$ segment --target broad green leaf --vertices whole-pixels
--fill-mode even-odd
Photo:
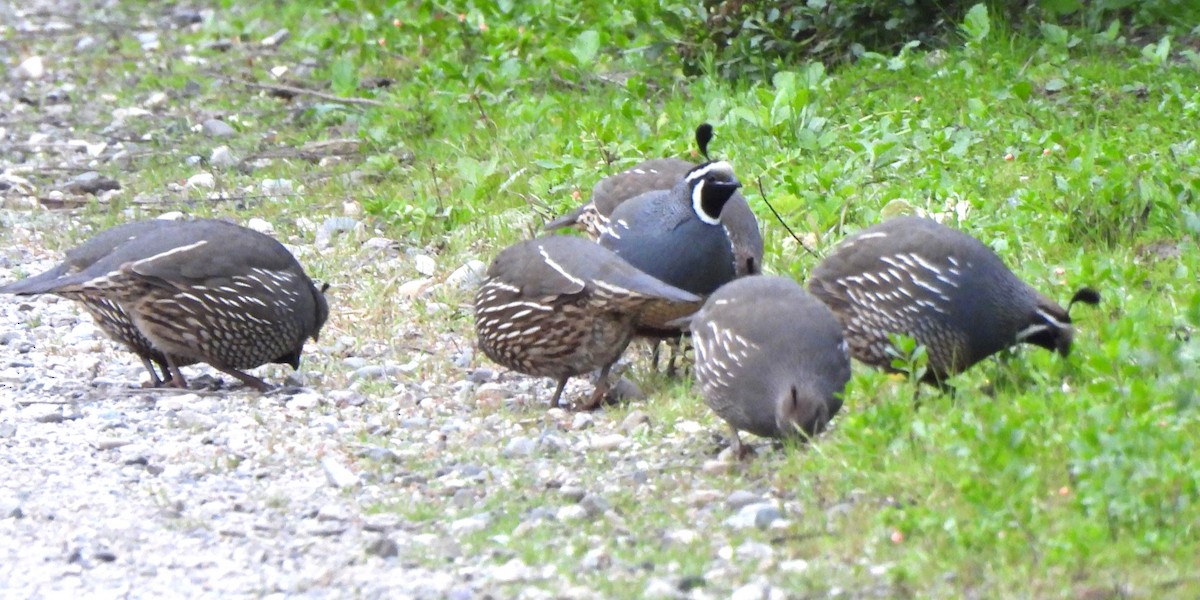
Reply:
[[[598,53],[600,45],[600,38],[598,33],[594,30],[588,30],[581,33],[576,39],[571,51],[577,60],[579,65],[582,66],[593,61],[596,57]]]

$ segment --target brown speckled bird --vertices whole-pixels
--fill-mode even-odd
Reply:
[[[305,339],[316,338],[329,313],[322,289],[318,290],[289,251],[271,237],[237,225],[218,220],[202,219],[150,224],[129,224],[99,235],[80,250],[104,236],[105,243],[95,242],[96,250],[112,244],[108,252],[84,252],[90,264],[80,269],[69,267],[58,274],[37,276],[35,284],[15,283],[4,291],[26,295],[51,293],[81,301],[101,315],[101,320],[146,360],[164,365],[171,386],[186,387],[180,366],[203,361],[261,391],[270,387],[260,379],[241,371],[272,362],[298,366]]]
[[[152,219],[123,224],[104,230],[66,253],[64,262],[41,274],[0,286],[0,293],[23,295],[44,293],[60,279],[83,271],[112,252],[119,246],[155,230],[174,226],[174,221]],[[76,297],[87,312],[93,317],[98,327],[112,339],[125,345],[141,359],[151,377],[151,385],[156,387],[170,380],[171,376],[167,364],[166,357],[145,338],[119,304],[109,297]]]
[[[502,251],[491,265],[475,299],[475,319],[479,348],[496,363],[529,375],[554,378],[558,383],[550,404],[557,407],[568,379],[600,368],[594,392],[584,408],[597,408],[609,389],[608,372],[629,344],[639,318],[672,320],[694,312],[702,302],[699,297],[666,284],[642,272],[608,250],[585,239],[566,236],[548,236],[516,244]]]
[[[811,437],[822,431],[842,406],[841,394],[851,375],[849,354],[840,324],[832,312],[791,279],[774,276],[753,276],[735,280],[716,291],[689,321],[695,353],[695,373],[706,404],[730,425],[732,448],[739,459],[747,454],[738,434],[739,430],[770,438]]]
[[[853,357],[865,363],[891,371],[893,356],[889,334],[907,335],[926,347],[928,355],[927,383],[939,383],[997,352],[1019,343],[1030,343],[1068,356],[1074,335],[1069,309],[1076,301],[1097,305],[1099,293],[1087,287],[1077,291],[1066,309],[1017,278],[990,248],[963,232],[920,217],[897,217],[858,232],[845,240],[814,269],[808,285],[810,292],[829,306],[842,322]]]

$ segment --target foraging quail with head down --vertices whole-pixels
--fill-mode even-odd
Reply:
[[[305,339],[318,335],[329,313],[323,290],[318,290],[289,251],[270,236],[220,220],[200,219],[146,227],[144,231],[121,243],[83,269],[44,280],[38,285],[22,287],[20,294],[51,293],[89,303],[105,303],[119,309],[156,354],[150,360],[161,358],[173,386],[187,386],[179,366],[203,361],[259,390],[270,389],[264,381],[241,371],[269,363],[285,363],[297,368]]]
[[[549,236],[515,244],[502,251],[492,263],[475,297],[475,322],[479,348],[496,363],[528,375],[553,378],[558,382],[550,406],[557,407],[568,378],[600,369],[594,392],[585,408],[596,408],[609,390],[608,372],[632,339],[638,319],[674,320],[695,311],[702,301],[697,296],[664,283],[642,272],[610,251],[587,240],[568,236]]]
[[[611,217],[620,205],[643,194],[653,192],[668,192],[691,171],[699,165],[673,157],[644,161],[625,171],[603,179],[594,186],[590,201],[571,212],[548,223],[544,229],[551,230],[572,226],[581,229],[596,241],[611,227]],[[741,276],[760,272],[763,253],[763,242],[756,218],[744,196],[736,192],[728,199],[719,215],[732,247],[736,275]],[[705,122],[696,129],[696,141],[702,155],[708,157],[708,144],[713,135],[713,128]]]
[[[840,324],[831,311],[791,279],[773,276],[753,276],[735,280],[718,289],[689,320],[695,352],[695,373],[706,404],[728,423],[732,432],[732,449],[740,459],[747,453],[737,432],[746,430],[756,435],[775,438],[799,437],[810,438],[823,430],[842,405],[841,395],[850,377],[850,358]]]
[[[1100,294],[1089,288],[1079,289],[1066,309],[1017,278],[991,249],[967,234],[924,218],[897,217],[858,232],[845,240],[813,270],[809,284],[810,292],[829,306],[842,323],[852,356],[865,363],[892,371],[893,354],[889,334],[907,335],[926,347],[928,359],[925,381],[937,384],[1001,350],[1019,343],[1030,343],[1068,356],[1074,336],[1069,309],[1076,301],[1097,305]]]
[[[24,295],[46,293],[58,280],[86,269],[112,252],[119,246],[132,241],[152,231],[173,226],[175,221],[151,219],[123,224],[104,230],[79,246],[68,251],[63,262],[51,269],[38,275],[0,286],[0,293]],[[137,328],[129,316],[116,301],[105,297],[76,297],[85,309],[94,319],[98,327],[112,339],[124,344],[142,360],[151,378],[151,385],[157,387],[171,378],[166,359]]]

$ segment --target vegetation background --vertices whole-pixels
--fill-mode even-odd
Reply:
[[[820,257],[847,234],[899,212],[930,214],[974,235],[996,250],[1023,279],[1063,302],[1082,284],[1102,290],[1101,307],[1076,309],[1077,345],[1069,360],[1027,348],[984,363],[955,380],[956,396],[925,394],[916,407],[913,382],[857,367],[835,428],[812,446],[772,451],[733,469],[704,468],[719,449],[712,435],[674,429],[685,421],[724,434],[686,382],[665,380],[637,361],[633,373],[650,393],[648,401],[596,416],[617,422],[638,409],[655,425],[631,434],[646,447],[660,436],[687,433],[696,447],[655,479],[655,492],[608,495],[625,524],[617,532],[608,521],[564,523],[514,537],[518,517],[497,517],[461,539],[471,552],[487,553],[502,545],[529,564],[551,564],[572,581],[613,597],[643,589],[651,566],[678,579],[680,592],[722,596],[757,577],[801,597],[827,595],[1116,598],[1200,596],[1200,472],[1196,468],[1200,394],[1200,286],[1200,213],[1200,6],[1184,0],[1045,0],[992,6],[952,0],[567,2],[552,0],[393,2],[358,0],[263,2],[218,1],[218,18],[203,24],[190,39],[209,62],[142,71],[126,94],[184,90],[198,82],[209,106],[233,116],[241,134],[226,142],[239,154],[333,138],[359,139],[360,154],[308,178],[304,161],[279,161],[251,176],[233,169],[218,173],[220,186],[232,189],[265,176],[304,179],[305,194],[274,202],[205,203],[201,192],[185,202],[192,211],[296,217],[357,201],[374,224],[406,244],[428,248],[448,265],[489,258],[504,245],[536,234],[543,221],[584,201],[595,181],[651,156],[694,156],[690,132],[703,120],[715,124],[714,154],[734,163],[765,232],[768,271],[803,279]],[[786,525],[663,538],[663,531],[694,526],[689,495],[696,490],[755,490],[780,499],[790,508]],[[471,334],[470,294],[437,299],[455,310],[408,315],[432,333]],[[176,148],[128,184],[134,193],[152,193],[186,176]],[[518,516],[545,502],[544,495],[515,486],[470,508]],[[340,308],[370,322],[369,306],[386,306],[388,287],[347,292]],[[448,519],[440,504],[381,503],[370,510],[398,512],[414,522]],[[256,57],[229,51],[228,42],[250,46],[282,27],[292,36],[274,55]],[[601,451],[570,464],[582,481],[604,480],[612,466]],[[324,263],[315,276],[348,287],[373,285]],[[536,418],[545,408],[534,400],[499,410],[515,420]],[[496,447],[445,449],[503,466]],[[599,547],[623,574],[579,565]],[[812,251],[790,240],[766,208],[767,198]],[[752,541],[775,549],[770,561],[737,551]],[[276,88],[270,93],[234,94],[246,82]],[[282,94],[280,85],[305,87],[326,96]],[[97,219],[113,218],[112,207],[95,207]],[[206,154],[207,139],[185,151]]]

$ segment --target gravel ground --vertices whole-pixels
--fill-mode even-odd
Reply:
[[[266,395],[245,391],[206,366],[188,369],[194,390],[143,390],[146,373],[137,359],[107,339],[74,303],[53,297],[0,299],[0,598],[147,597],[594,598],[600,593],[571,584],[579,578],[507,547],[519,537],[569,538],[580,569],[632,585],[628,596],[761,599],[786,597],[764,577],[741,575],[747,563],[778,573],[805,572],[809,565],[761,542],[736,540],[736,531],[788,527],[800,510],[765,481],[756,490],[714,490],[695,485],[688,472],[726,470],[730,464],[715,457],[722,428],[685,416],[660,424],[638,409],[585,414],[543,409],[553,384],[493,369],[473,356],[468,310],[453,305],[468,297],[482,263],[442,265],[420,251],[362,232],[360,223],[334,213],[290,218],[283,229],[302,232],[284,240],[307,266],[393,284],[372,292],[335,279],[329,321],[319,344],[310,344],[301,373],[272,365],[256,373],[288,387]],[[87,207],[119,199],[146,204],[93,170],[116,164],[126,183],[137,182],[145,138],[130,129],[130,119],[148,118],[167,123],[160,135],[230,136],[235,130],[194,103],[151,95],[130,106],[114,94],[93,94],[96,73],[82,61],[133,39],[148,56],[172,51],[171,32],[213,17],[212,11],[181,6],[145,11],[108,1],[37,0],[0,5],[0,23],[12,36],[0,46],[7,72],[0,89],[0,225],[0,283],[53,266],[67,242],[54,236],[88,224]],[[700,574],[667,563],[647,577],[647,564],[621,562],[612,548],[649,544],[707,557]],[[629,522],[637,516],[612,507],[615,501],[664,500],[684,517],[645,532]],[[206,167],[232,159],[218,147],[204,162],[179,156],[194,171],[146,195],[170,196],[213,185]],[[492,532],[505,531],[488,539],[486,553],[462,541],[479,532]],[[578,534],[583,520],[606,523],[608,535]],[[293,183],[265,179],[254,188],[266,194]],[[565,398],[581,397],[589,384],[573,381]],[[365,305],[385,314],[372,322],[358,317]],[[354,236],[329,236],[330,230],[358,228]]]

